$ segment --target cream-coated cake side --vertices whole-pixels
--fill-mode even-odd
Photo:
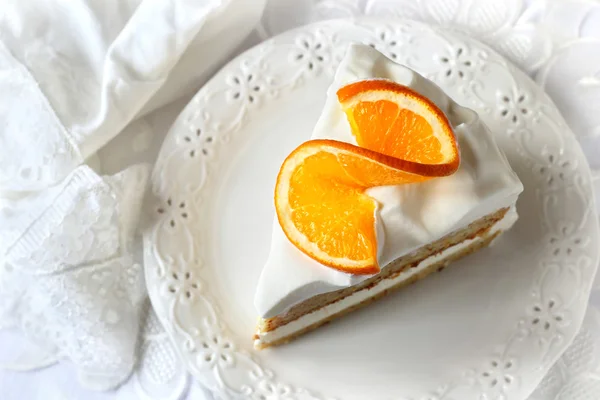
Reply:
[[[357,305],[371,297],[375,296],[419,274],[430,266],[455,254],[460,252],[478,242],[485,241],[487,237],[492,236],[497,233],[508,229],[515,223],[518,217],[513,206],[501,220],[496,223],[484,237],[477,237],[469,239],[448,248],[424,260],[414,267],[402,272],[394,278],[388,279],[368,290],[361,290],[350,295],[341,300],[325,306],[313,312],[304,315],[290,323],[273,330],[259,333],[255,343],[267,343],[276,341],[286,337],[300,330],[304,327],[309,326],[326,319],[346,309]]]
[[[346,117],[337,99],[336,92],[343,85],[363,79],[388,79],[409,87],[432,100],[446,115],[456,134],[461,154],[461,165],[454,175],[420,183],[372,188],[367,192],[380,203],[375,215],[378,247],[378,262],[383,268],[392,261],[465,226],[501,208],[512,207],[512,217],[505,220],[503,231],[517,220],[513,205],[524,187],[497,146],[490,131],[472,110],[460,106],[447,96],[438,86],[406,67],[395,63],[371,47],[362,45],[351,45],[337,71],[334,81],[328,90],[326,103],[311,138],[330,139],[356,144]],[[290,243],[275,218],[270,253],[259,280],[255,298],[255,306],[261,318],[269,318],[282,313],[294,305],[317,295],[352,286],[374,275],[353,275],[324,266],[303,253]]]

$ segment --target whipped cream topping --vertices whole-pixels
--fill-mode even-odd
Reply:
[[[437,178],[421,183],[371,188],[367,193],[379,202],[375,217],[378,246],[378,262],[383,268],[392,261],[467,225],[476,220],[501,208],[512,206],[524,188],[503,154],[498,148],[491,133],[475,112],[456,103],[435,84],[408,68],[392,61],[371,47],[363,45],[351,45],[337,71],[334,81],[328,90],[326,104],[312,134],[313,139],[332,139],[357,144],[345,114],[338,101],[336,93],[339,88],[349,83],[366,79],[388,79],[409,87],[430,99],[443,111],[452,125],[458,141],[461,154],[461,165],[456,173],[447,177]],[[342,272],[320,264],[297,249],[287,238],[275,217],[270,254],[260,277],[255,297],[255,307],[262,318],[270,318],[285,311],[294,305],[316,295],[345,288],[359,283],[373,275],[355,275]]]

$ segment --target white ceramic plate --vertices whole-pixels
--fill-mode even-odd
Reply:
[[[488,48],[471,39],[413,22],[359,20],[326,22],[288,32],[245,53],[220,71],[195,97],[178,118],[165,140],[153,176],[155,221],[145,234],[146,283],[155,309],[189,370],[219,398],[250,398],[259,400],[352,399],[442,400],[525,399],[576,334],[583,316],[598,258],[598,230],[591,191],[589,168],[577,143],[548,97],[529,79]],[[492,248],[484,250],[448,269],[282,347],[254,352],[251,339],[256,319],[252,296],[268,251],[273,213],[273,190],[276,173],[286,154],[309,137],[325,98],[325,92],[348,42],[366,42],[435,81],[460,103],[476,109],[494,133],[526,188],[518,203],[519,223]]]

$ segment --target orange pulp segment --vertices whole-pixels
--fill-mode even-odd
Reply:
[[[451,126],[443,112],[431,101],[408,87],[386,80],[366,80],[346,85],[338,90],[337,96],[348,118],[353,133],[359,146],[416,164],[413,166],[416,173],[421,173],[425,170],[431,171],[428,176],[443,176],[452,174],[458,168],[459,160],[458,146]]]

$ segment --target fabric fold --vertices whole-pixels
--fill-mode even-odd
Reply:
[[[147,300],[137,232],[149,171],[149,165],[109,166],[110,171],[122,170],[113,176],[102,176],[101,166],[91,167],[98,151],[146,112],[171,102],[195,89],[246,37],[260,17],[266,0],[141,0],[107,1],[103,0],[23,0],[3,4],[0,18],[0,212],[0,328],[15,327],[45,353],[42,365],[59,358],[73,361],[82,385],[100,391],[114,387],[127,378],[136,362],[142,303]]]
[[[0,193],[37,190],[56,184],[78,165],[94,154],[133,120],[163,86],[183,55],[192,43],[202,37],[202,31],[212,16],[217,15],[227,18],[223,10],[230,9],[236,0],[130,0],[111,4],[98,0],[72,0],[67,8],[59,2],[27,0],[3,5],[3,14],[7,17],[0,25],[0,87],[3,94],[0,104],[0,120],[7,129],[0,137]],[[187,70],[186,81],[191,82],[205,71],[200,64],[196,70]],[[179,93],[167,92],[172,97],[161,99],[163,105],[175,99]],[[238,42],[242,40],[246,33],[239,33]],[[17,150],[30,148],[26,155]]]
[[[105,389],[115,386],[128,376],[136,362],[136,347],[142,306],[146,297],[142,267],[136,258],[133,245],[150,169],[149,165],[136,165],[110,177],[101,177],[86,166],[81,166],[68,176],[57,195],[8,250],[5,257],[6,266],[0,277],[0,295],[10,307],[0,314],[0,324],[16,326],[37,345],[72,361],[76,366],[81,377],[95,383],[98,389]],[[32,202],[32,207],[38,207],[40,202]]]

